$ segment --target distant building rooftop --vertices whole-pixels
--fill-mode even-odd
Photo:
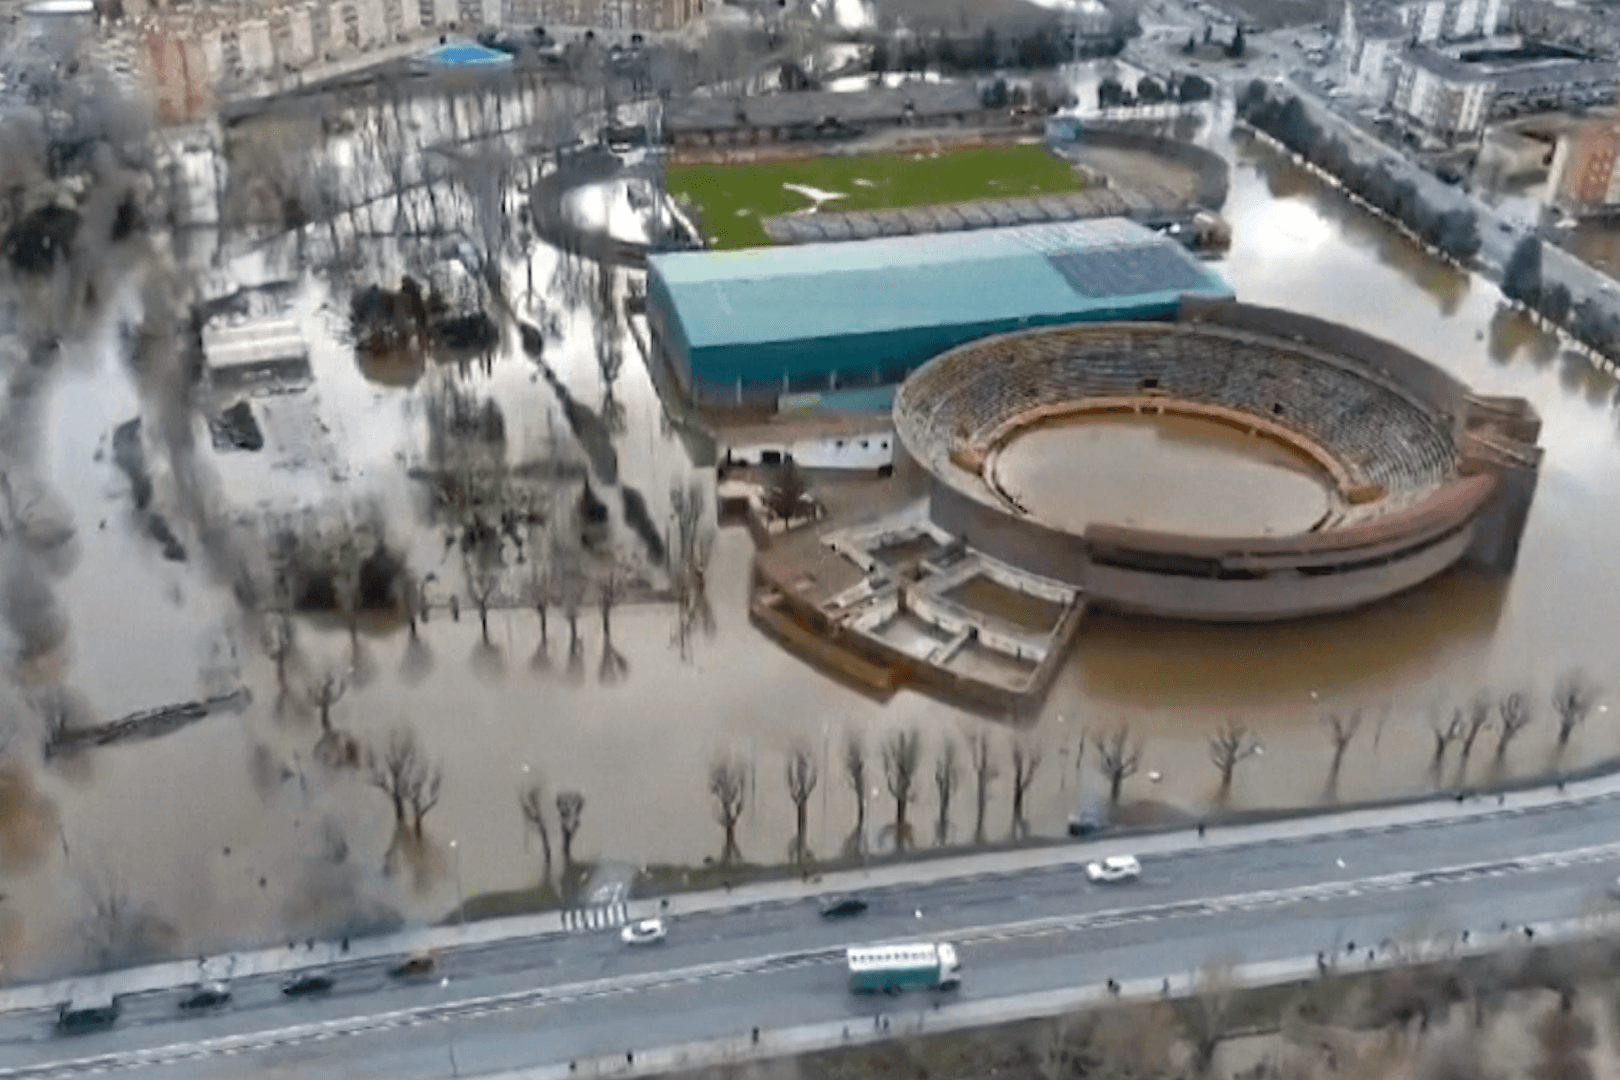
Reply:
[[[1551,57],[1534,59],[1468,62],[1438,50],[1422,46],[1405,49],[1404,58],[1410,63],[1451,82],[1490,82],[1497,91],[1510,92],[1538,87],[1550,82],[1582,82],[1620,79],[1620,63],[1564,57]]]
[[[817,123],[831,119],[850,124],[897,120],[907,115],[936,116],[979,113],[984,107],[974,86],[964,83],[918,83],[897,87],[873,89],[847,93],[828,91],[791,92],[747,97],[704,97],[669,103],[663,124],[669,132],[717,130],[741,127],[787,127]]]
[[[492,67],[513,64],[513,57],[508,53],[471,42],[454,42],[433,48],[425,54],[425,59],[433,63],[447,67]]]

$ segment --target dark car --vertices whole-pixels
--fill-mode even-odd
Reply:
[[[820,906],[820,913],[823,918],[834,919],[854,917],[863,913],[868,909],[868,902],[857,896],[834,897],[823,901]]]
[[[121,1009],[114,997],[92,997],[88,999],[78,999],[62,1005],[59,1009],[56,1024],[57,1031],[66,1035],[75,1035],[104,1030],[113,1026],[119,1018]]]
[[[389,969],[388,973],[392,978],[401,979],[423,978],[433,975],[436,969],[436,957],[429,953],[420,953],[411,955],[399,964]]]
[[[295,974],[283,981],[281,988],[283,994],[290,997],[310,996],[329,992],[333,987],[336,979],[323,972],[314,971]]]
[[[203,1010],[221,1007],[230,1001],[231,991],[228,985],[221,981],[211,981],[198,984],[189,994],[180,1001],[179,1006],[182,1010]]]

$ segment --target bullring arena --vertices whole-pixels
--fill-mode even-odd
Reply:
[[[819,545],[854,568],[862,580],[819,591],[786,580],[761,558],[766,603],[841,648],[906,680],[1010,709],[1043,693],[1087,608],[1211,622],[1251,622],[1330,614],[1378,601],[1461,564],[1499,573],[1511,570],[1540,469],[1539,420],[1523,399],[1479,397],[1441,369],[1387,342],[1308,317],[1235,303],[1187,301],[1174,321],[1090,323],[998,335],[948,350],[914,372],[897,392],[892,417],[904,454],[924,475],[927,500],[877,522],[824,532]],[[1013,490],[1009,468],[1026,438],[1065,439],[1121,417],[1134,424],[1189,424],[1216,429],[1264,456],[1307,498],[1282,513],[1258,515],[1253,530],[1224,535],[1199,521],[1196,499],[1148,501],[1134,522],[1070,515],[1089,478],[1104,490],[1133,484],[1082,455],[1047,478],[1049,491]],[[1213,501],[1238,513],[1267,497],[1245,475]]]

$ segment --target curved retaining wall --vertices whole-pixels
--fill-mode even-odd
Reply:
[[[912,375],[896,398],[895,419],[903,448],[930,476],[931,520],[993,558],[1083,589],[1088,604],[1127,612],[1206,621],[1263,621],[1345,611],[1416,586],[1473,552],[1514,549],[1534,486],[1535,448],[1491,462],[1469,450],[1481,411],[1464,384],[1405,350],[1343,327],[1275,310],[1231,304],[1184,309],[1179,327],[1110,324],[1007,335],[951,350]],[[1388,399],[1410,426],[1387,449],[1418,486],[1388,501],[1362,490],[1374,502],[1356,519],[1285,537],[1201,537],[1102,525],[1075,534],[1034,519],[1003,502],[982,470],[994,461],[994,449],[1024,422],[1106,404],[1106,397],[1060,401],[1067,387],[1084,381],[1085,345],[1093,341],[1108,354],[1112,379],[1126,372],[1115,354],[1156,332],[1171,350],[1202,356],[1200,325],[1210,328],[1209,345],[1253,347],[1252,368],[1280,362],[1321,362],[1328,383],[1352,373],[1366,382],[1369,401]],[[1286,387],[1278,389],[1280,413],[1249,412],[1257,423],[1287,416],[1295,432],[1339,464],[1328,472],[1342,486],[1380,471],[1376,462],[1344,460],[1345,445],[1309,428],[1310,408],[1294,414]],[[985,373],[1003,387],[1021,382],[1035,387],[1029,393],[979,393]],[[1316,417],[1342,436],[1348,430],[1331,411]],[[1419,454],[1403,441],[1426,424]],[[1357,420],[1385,433],[1376,409]],[[1141,353],[1167,372],[1162,351]],[[1351,439],[1361,455],[1378,440]],[[1043,365],[1069,368],[1056,378]],[[1435,461],[1436,447],[1445,447],[1445,461]],[[1120,408],[1131,396],[1121,385]]]

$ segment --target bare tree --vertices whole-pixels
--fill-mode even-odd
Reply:
[[[127,946],[131,926],[135,917],[135,906],[122,880],[110,871],[85,877],[82,883],[86,910],[78,925],[78,933],[97,964],[106,965],[116,961]]]
[[[542,783],[536,780],[518,792],[518,800],[520,811],[527,827],[533,829],[538,835],[542,844],[543,864],[542,885],[549,884],[552,876],[552,853],[550,832],[544,811],[544,795]]]
[[[786,780],[789,794],[795,808],[795,836],[791,850],[791,859],[796,862],[809,861],[809,851],[807,841],[807,810],[808,802],[818,783],[819,775],[815,758],[808,749],[798,746],[791,751],[786,762]]]
[[[676,615],[675,642],[683,659],[689,659],[695,631],[713,635],[716,626],[706,587],[706,577],[715,539],[713,530],[707,526],[706,502],[702,489],[694,482],[684,487],[672,486],[670,496],[672,510],[674,543],[668,548],[669,572],[676,596]]]
[[[949,836],[951,800],[959,774],[956,743],[948,738],[944,743],[935,761],[933,778],[937,796],[938,808],[935,826],[935,844],[941,846],[945,844]]]
[[[1118,806],[1123,782],[1139,770],[1143,745],[1141,739],[1132,739],[1128,724],[1121,723],[1111,734],[1093,736],[1093,747],[1097,756],[1097,770],[1108,780],[1110,787],[1110,806]]]
[[[1489,698],[1484,695],[1479,695],[1470,704],[1463,729],[1460,752],[1461,761],[1467,763],[1477,738],[1490,727],[1492,719],[1492,704]]]
[[[855,796],[857,817],[853,834],[858,845],[864,837],[868,793],[866,774],[866,751],[864,742],[857,733],[851,732],[846,736],[844,763],[846,778]]]
[[[1212,964],[1199,973],[1194,996],[1183,1003],[1178,1010],[1185,1031],[1192,1045],[1193,1076],[1207,1076],[1213,1064],[1217,1049],[1229,1033],[1233,1000],[1231,974],[1226,965]]]
[[[999,775],[999,769],[994,763],[989,732],[979,731],[969,738],[968,749],[975,780],[976,811],[974,837],[974,843],[983,844],[985,837],[984,830],[986,811],[992,784]]]
[[[331,709],[342,697],[347,687],[344,677],[336,672],[328,671],[317,676],[307,690],[308,701],[317,711],[322,731],[330,732],[332,728],[330,717]]]
[[[78,933],[93,961],[99,966],[104,967],[151,958],[173,947],[178,935],[172,926],[144,910],[118,875],[111,871],[104,870],[85,875],[80,881],[84,899],[84,909],[77,926]]]
[[[423,839],[423,822],[428,813],[438,805],[442,783],[442,766],[436,763],[431,768],[424,783],[412,793],[411,804],[412,830],[417,840]]]
[[[399,726],[391,733],[386,747],[381,755],[370,749],[365,756],[369,783],[384,793],[390,800],[398,827],[405,828],[409,811],[416,835],[420,837],[421,820],[437,802],[441,776],[439,766],[430,764],[413,730],[406,726]]]
[[[785,456],[781,464],[772,469],[765,495],[766,504],[773,516],[785,523],[789,522],[805,513],[809,489],[804,477],[791,456]]]
[[[555,800],[565,873],[573,867],[572,845],[580,826],[583,809],[585,805],[585,797],[578,791],[569,790],[558,793]]]
[[[1561,677],[1554,690],[1552,697],[1552,705],[1559,719],[1557,744],[1560,749],[1566,746],[1575,729],[1583,723],[1594,704],[1595,693],[1582,673],[1577,670],[1572,670]]]
[[[1443,721],[1437,717],[1431,719],[1430,727],[1434,742],[1434,751],[1430,766],[1432,772],[1438,775],[1443,765],[1445,754],[1452,743],[1461,739],[1465,733],[1465,725],[1461,708],[1453,710],[1449,720]]]
[[[525,597],[534,608],[538,618],[539,640],[530,662],[531,669],[542,670],[550,666],[548,612],[555,595],[555,586],[549,566],[543,564],[541,553],[545,550],[537,545],[532,548],[534,554],[530,561],[530,575],[523,588]]]
[[[1244,725],[1235,720],[1230,720],[1208,739],[1210,760],[1220,774],[1219,796],[1223,799],[1229,795],[1236,766],[1244,760],[1263,752],[1261,746]]]
[[[277,611],[271,617],[265,629],[264,638],[265,651],[274,664],[278,698],[278,707],[285,703],[291,690],[291,674],[297,655],[297,642],[294,626],[289,612]]]
[[[894,732],[883,744],[882,753],[886,784],[889,792],[895,801],[895,850],[903,850],[909,841],[909,827],[906,816],[909,804],[915,794],[916,775],[920,764],[920,734],[914,729]]]
[[[499,561],[499,540],[495,542],[496,559],[469,556],[466,565],[466,578],[469,597],[479,614],[482,644],[486,649],[494,647],[490,636],[488,618],[490,608],[501,579],[503,567]]]
[[[1499,722],[1499,734],[1496,754],[1499,759],[1504,756],[1511,742],[1534,718],[1525,695],[1519,692],[1512,692],[1499,699],[1497,707]]]
[[[613,644],[611,618],[612,610],[623,598],[625,591],[625,571],[613,564],[598,581],[597,596],[603,634],[602,653],[598,671],[599,681],[605,684],[613,683],[624,677],[629,668],[628,661]]]
[[[1010,757],[1013,770],[1013,787],[1011,832],[1016,838],[1027,834],[1028,828],[1025,812],[1025,799],[1042,759],[1042,751],[1032,740],[1021,737],[1012,739]]]
[[[743,809],[746,790],[747,770],[743,762],[734,758],[719,758],[710,766],[709,790],[716,803],[716,818],[724,831],[724,845],[721,858],[722,865],[728,865],[740,859],[741,854],[736,837],[736,828]]]
[[[1349,746],[1358,732],[1362,722],[1362,714],[1359,709],[1347,715],[1337,713],[1328,715],[1324,720],[1333,749],[1333,755],[1330,767],[1330,777],[1336,779],[1340,773],[1343,759]]]

